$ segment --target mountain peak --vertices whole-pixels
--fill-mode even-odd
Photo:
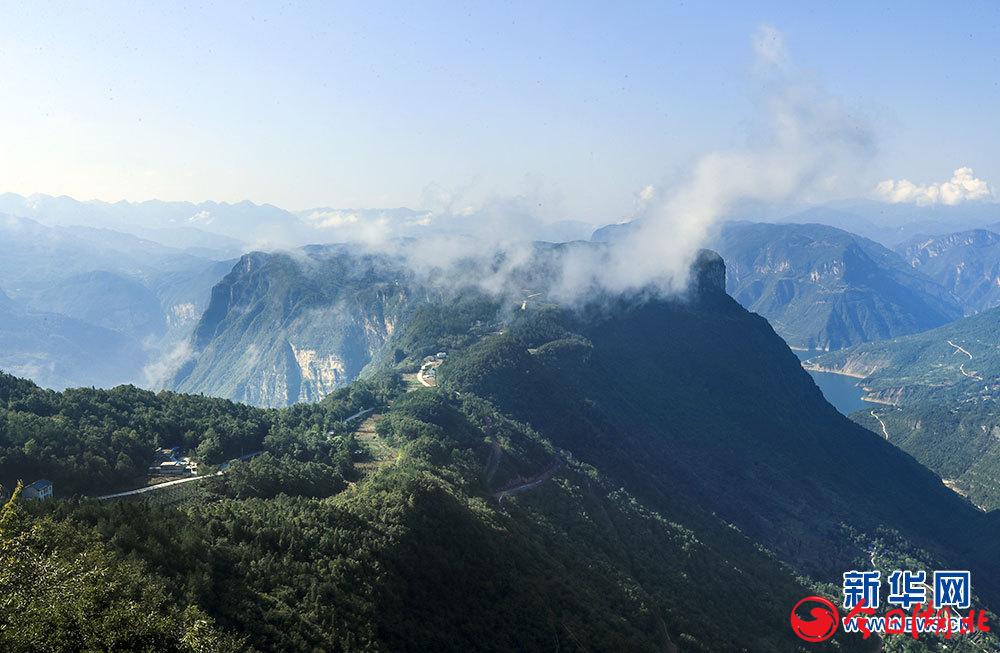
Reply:
[[[700,249],[692,265],[692,277],[699,291],[714,290],[725,292],[726,284],[726,265],[724,259],[715,251],[708,249]]]

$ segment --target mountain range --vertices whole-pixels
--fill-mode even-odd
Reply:
[[[749,309],[766,317],[775,329],[792,347],[807,350],[827,350],[929,329],[960,317],[962,310],[957,299],[946,289],[906,263],[902,257],[875,242],[833,227],[819,224],[784,224],[732,222],[722,225],[711,246],[722,255],[728,266],[727,289],[734,298]],[[609,226],[594,233],[594,240],[613,240],[629,229],[629,224]]]
[[[49,387],[62,388],[78,385],[111,385],[128,382],[162,386],[166,376],[153,370],[187,341],[207,303],[211,289],[235,262],[214,260],[114,230],[83,227],[47,226],[28,218],[0,215],[0,288],[10,300],[2,345],[5,369],[28,375]]]
[[[962,304],[967,313],[974,313],[1000,305],[1000,234],[984,229],[964,231],[933,236],[918,236],[897,246],[896,250],[915,269],[936,281],[951,292]]]
[[[568,308],[546,301],[545,267],[558,250],[543,250],[528,271],[542,297],[532,302],[486,294],[474,286],[414,301],[411,318],[397,323],[373,372],[318,402],[269,412],[206,397],[123,388],[52,393],[11,377],[0,377],[0,473],[29,468],[88,494],[123,481],[153,448],[176,442],[211,465],[250,449],[266,453],[165,501],[151,497],[128,503],[43,502],[18,515],[4,508],[0,545],[20,562],[1,578],[34,578],[33,591],[7,617],[16,626],[1,631],[9,644],[26,632],[44,642],[72,628],[75,619],[118,627],[87,629],[90,647],[107,649],[111,637],[212,643],[213,650],[385,649],[389,650],[534,649],[588,645],[600,650],[801,651],[788,625],[788,609],[804,595],[836,595],[845,568],[971,568],[977,607],[1000,601],[996,520],[972,506],[906,453],[835,412],[769,324],[724,294],[724,262],[707,252],[698,260],[693,291],[684,297],[623,296]],[[449,354],[438,370],[439,387],[406,391],[399,378],[434,349]],[[870,650],[870,643],[842,633],[820,650]],[[129,597],[163,622],[126,618]],[[95,595],[87,574],[121,579]],[[342,421],[363,408],[375,411],[361,426]],[[71,456],[90,441],[101,445],[101,456]],[[41,609],[57,591],[66,610]],[[64,547],[42,547],[58,538]]]

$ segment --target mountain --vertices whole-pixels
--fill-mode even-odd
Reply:
[[[731,223],[724,225],[714,245],[727,262],[728,270],[727,288],[734,298],[749,309],[766,317],[791,346],[803,349],[836,349],[865,341],[882,339],[935,327],[961,316],[961,309],[945,289],[909,267],[899,256],[874,242],[834,228],[816,224],[796,225],[753,223]]]
[[[961,301],[967,313],[974,313],[1000,305],[1000,234],[983,229],[965,231],[935,236],[919,236],[899,245],[896,249],[913,267],[946,288]]]
[[[56,197],[38,194],[25,197],[11,193],[0,194],[0,213],[36,220],[50,227],[74,227],[85,225],[90,228],[105,229],[165,243],[183,250],[190,248],[195,254],[208,252],[210,257],[227,258],[245,249],[244,240],[249,233],[277,235],[282,227],[294,226],[296,221],[293,215],[276,207],[245,202],[234,204],[211,202],[167,202],[156,200],[135,203],[123,201],[114,203],[95,201],[81,201],[65,196]]]
[[[997,426],[1000,410],[997,400],[1000,389],[1000,309],[991,309],[930,331],[896,339],[861,345],[812,359],[805,364],[815,369],[834,371],[858,377],[868,400],[874,402],[871,410],[861,411],[852,417],[906,450],[979,505],[989,509],[1000,507],[1000,430]]]
[[[839,229],[820,224],[788,224],[729,222],[722,225],[710,244],[728,262],[727,291],[746,308],[764,316],[793,348],[809,350],[837,349],[861,342],[881,339],[932,328],[960,317],[962,312],[957,300],[944,288],[911,267],[897,254],[874,242]],[[635,227],[633,222],[605,226],[593,233],[592,241],[609,242],[622,237]]]
[[[180,391],[199,392],[265,406],[282,406],[301,401],[317,400],[356,377],[391,335],[410,299],[409,276],[399,264],[382,255],[353,255],[347,246],[315,246],[289,253],[252,253],[244,256],[227,276],[213,288],[210,301],[193,334],[193,356],[177,374],[173,386]]]
[[[594,242],[612,242],[624,236],[638,226],[630,222],[622,222],[603,226],[593,231],[590,239]]]
[[[33,308],[62,314],[101,327],[122,332],[140,341],[146,338],[162,336],[166,329],[166,321],[159,299],[149,288],[135,280],[122,275],[104,271],[94,271],[80,274],[55,282],[33,293],[28,304]]]
[[[787,622],[796,600],[815,593],[835,597],[847,569],[971,568],[977,607],[1000,602],[997,521],[973,507],[907,454],[835,412],[773,328],[724,293],[724,265],[718,256],[702,254],[685,297],[602,297],[578,306],[558,306],[538,282],[531,302],[483,293],[471,285],[442,301],[433,295],[411,298],[412,314],[393,329],[378,370],[314,403],[267,411],[200,396],[145,392],[130,388],[52,393],[0,375],[0,424],[19,423],[26,428],[0,431],[0,467],[60,472],[61,483],[99,490],[99,480],[122,482],[154,447],[175,444],[213,465],[245,451],[265,451],[251,462],[234,463],[220,476],[131,502],[43,502],[0,532],[0,546],[22,548],[8,577],[34,591],[11,594],[26,608],[7,611],[0,638],[36,631],[41,642],[84,615],[108,622],[108,611],[125,609],[114,586],[99,604],[72,581],[85,573],[72,567],[78,548],[91,541],[105,549],[104,565],[142,565],[149,585],[162,588],[173,615],[197,610],[209,631],[259,650],[484,650],[586,648],[597,650],[802,651]],[[275,303],[290,308],[314,295],[288,287],[302,275],[289,257],[250,256],[240,263],[259,285],[273,275]],[[407,390],[401,382],[428,349],[447,352],[435,387]],[[307,256],[301,265],[329,269],[345,288],[366,291],[347,271]],[[818,650],[871,650],[875,643],[842,634]],[[65,583],[65,611],[45,611],[34,597],[51,595],[56,581]],[[27,537],[61,528],[80,535],[55,548]],[[216,291],[242,306],[242,278],[236,275]],[[387,273],[371,261],[372,291],[384,292]],[[112,648],[104,631],[88,629],[89,648]],[[548,248],[537,255],[542,268],[567,248]],[[363,408],[375,411],[349,425],[343,420]],[[121,629],[138,629],[145,623],[121,618]],[[274,309],[253,302],[245,315]],[[986,634],[979,644],[996,647],[995,636]],[[92,447],[100,456],[71,455]],[[540,283],[545,272],[528,263]]]
[[[868,199],[850,199],[808,208],[785,215],[777,222],[788,223],[821,223],[861,235],[893,249],[921,234],[951,233],[955,231],[988,228],[1000,219],[1000,204],[990,201],[966,202],[956,205],[934,204],[920,205],[909,203],[892,203]]]
[[[0,291],[0,370],[34,379],[40,384],[53,388],[90,385],[109,386],[133,381],[141,377],[142,368],[148,355],[136,340],[122,333],[59,314],[35,310],[21,305]]]
[[[54,338],[26,337],[12,330],[5,330],[0,346],[21,373],[51,387],[104,384],[111,380],[161,386],[177,347],[187,341],[209,298],[211,287],[231,269],[235,261],[216,261],[121,232],[87,227],[51,227],[27,218],[0,215],[0,284],[24,311],[36,316],[42,314],[65,325],[80,323],[86,326],[87,337]],[[78,353],[94,361],[103,357],[116,361],[125,350],[136,354],[132,365],[114,364],[115,374],[97,371],[91,378],[83,368],[59,365],[22,365],[21,361],[47,361],[66,360],[65,343],[91,348]],[[121,334],[130,344],[104,334],[109,330]],[[135,374],[121,376],[125,369],[135,370]]]

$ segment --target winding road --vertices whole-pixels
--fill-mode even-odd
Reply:
[[[889,435],[885,424],[883,420],[878,416],[874,410],[870,411],[871,416],[875,418],[879,423],[884,436],[886,440],[889,440]]]
[[[502,502],[503,498],[525,492],[539,486],[552,477],[563,465],[564,461],[561,458],[548,468],[534,477],[514,486],[493,493],[493,496]]]
[[[961,346],[957,345],[950,340],[945,341],[956,350],[956,353],[960,352],[968,356],[969,360],[973,360],[973,355]],[[960,371],[964,376],[978,380],[982,380],[982,377],[978,373],[965,370],[963,362],[960,366]]]

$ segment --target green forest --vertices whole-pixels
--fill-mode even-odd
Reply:
[[[12,377],[2,377],[4,482],[13,495],[3,507],[0,649],[14,651],[142,650],[205,651],[647,650],[652,651],[797,650],[786,613],[798,598],[818,593],[837,598],[839,572],[867,564],[869,552],[931,568],[969,562],[975,572],[977,596],[992,597],[993,526],[959,502],[925,469],[831,409],[769,326],[722,294],[683,301],[613,304],[575,312],[548,306],[501,315],[499,306],[470,297],[445,321],[438,306],[396,335],[392,360],[317,403],[278,409],[258,409],[206,397],[125,388],[50,392]],[[158,446],[180,446],[223,474],[160,492],[105,502],[88,497],[134,483]],[[401,379],[428,351],[448,350],[438,387],[408,391]],[[57,500],[34,502],[20,498],[16,483],[21,470],[56,481]],[[718,345],[737,338],[752,345],[736,370]],[[815,650],[867,650],[857,638],[841,636]],[[960,547],[943,537],[949,523],[976,536]],[[827,474],[809,470],[806,460],[818,450],[829,457]],[[346,418],[369,408],[366,418],[346,423]],[[259,450],[249,461],[228,461]]]

